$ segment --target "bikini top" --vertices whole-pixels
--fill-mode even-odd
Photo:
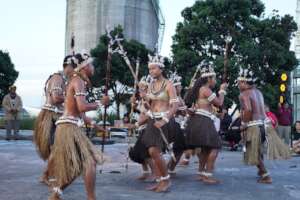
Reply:
[[[150,100],[154,100],[169,101],[170,99],[168,92],[166,89],[166,87],[167,85],[165,80],[164,80],[161,87],[158,91],[155,92],[154,89],[154,84],[151,84],[150,87],[150,91],[147,95]]]

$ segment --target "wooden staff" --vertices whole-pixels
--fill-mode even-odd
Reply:
[[[227,80],[228,78],[228,64],[229,58],[230,44],[231,40],[232,42],[232,38],[229,34],[227,37],[226,35],[225,42],[226,43],[225,46],[224,63],[223,74],[222,78],[222,82],[225,83],[229,80]]]
[[[190,88],[192,87],[194,80],[195,82],[196,77],[199,72],[201,68],[200,66],[197,66],[197,68],[190,82],[189,87]]]
[[[109,83],[111,75],[111,66],[112,56],[116,51],[117,50],[113,50],[113,46],[115,42],[115,41],[112,36],[111,36],[109,31],[107,29],[107,35],[110,40],[109,39],[108,47],[107,62],[106,69],[105,86],[105,95],[108,96],[109,87]],[[107,110],[108,106],[105,106],[104,108],[103,125],[104,130],[106,130],[107,114]],[[104,148],[106,136],[106,131],[105,131],[102,136],[102,145],[101,143],[102,158],[103,160]],[[102,169],[100,169],[100,173],[102,173]]]

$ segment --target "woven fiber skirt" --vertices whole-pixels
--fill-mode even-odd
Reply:
[[[176,132],[175,130],[176,136],[175,134],[175,139],[174,143],[173,148],[175,155],[181,154],[182,153],[187,149],[186,142],[186,138],[184,132],[185,131],[181,129],[180,124],[176,123],[175,126]]]
[[[252,126],[247,128],[245,132],[244,139],[246,142],[246,151],[244,154],[244,163],[247,165],[258,165],[260,159],[263,159],[264,148],[265,138],[265,131],[264,126],[260,125],[261,126],[257,125],[258,126]]]
[[[201,115],[195,114],[188,119],[186,130],[186,139],[187,147],[192,149],[199,148],[206,148],[219,149],[222,147],[222,143],[220,135],[217,133],[213,120],[212,120],[208,117]]]
[[[267,144],[267,158],[271,160],[279,159],[281,160],[285,160],[290,158],[291,156],[291,154],[288,146],[283,142],[274,128],[270,125],[269,124],[266,128]]]
[[[141,140],[143,144],[148,149],[151,147],[157,147],[163,152],[165,152],[167,147],[163,139],[159,130],[159,129],[154,126],[155,121],[153,119],[149,119],[146,127],[145,132],[142,137]],[[176,128],[176,123],[173,117],[172,119],[170,119],[169,123],[165,124],[161,129],[169,144],[174,143],[176,138],[176,131],[178,131]]]
[[[54,135],[56,127],[55,123],[61,115],[52,111],[42,109],[35,122],[34,134],[33,135],[34,142],[36,145],[36,149],[39,155],[43,160],[47,160],[49,158],[51,151],[51,146],[53,145],[54,141]]]
[[[64,123],[62,124],[58,124],[55,135],[55,140],[51,157],[51,161],[53,162],[53,171],[49,173],[56,178],[58,184],[61,185],[69,183],[79,176],[84,172],[86,168],[95,162],[98,163],[102,163],[101,157],[101,152],[96,149],[96,148],[90,141],[83,130],[74,124],[68,123]]]
[[[139,136],[134,146],[130,148],[129,152],[129,156],[131,160],[140,164],[142,164],[144,163],[146,159],[150,158],[150,156],[146,147],[142,142],[142,138],[145,132],[145,129],[139,131]]]

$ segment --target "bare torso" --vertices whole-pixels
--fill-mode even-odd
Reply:
[[[78,92],[82,93],[82,94],[86,93],[86,89],[84,85],[85,85],[84,81],[82,80],[78,77],[72,77],[66,89],[66,96],[64,114],[66,116],[81,117],[81,114],[79,110],[76,102],[75,93]],[[77,89],[76,88],[79,82],[80,87],[79,90]]]
[[[248,89],[242,92],[240,96],[240,101],[242,109],[242,117],[243,121],[248,122],[246,121],[263,120],[267,117],[266,116],[264,106],[264,99],[262,94],[259,90],[255,88],[250,88],[252,89]]]
[[[162,89],[162,84],[164,83],[157,82],[152,84],[148,89],[148,93],[151,95],[154,93],[160,93],[156,96],[161,95],[159,96],[164,98],[151,99],[150,106],[151,111],[154,112],[165,112],[169,111],[169,105],[170,95],[167,86],[169,84],[169,80],[165,80],[165,87],[164,85]]]
[[[57,106],[57,107],[62,108],[63,106],[65,88],[65,83],[63,78],[62,75],[58,74],[54,74],[48,81],[47,80],[45,93],[46,99],[46,104]]]

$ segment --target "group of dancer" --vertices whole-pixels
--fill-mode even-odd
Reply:
[[[219,180],[213,176],[216,160],[222,145],[222,141],[215,125],[217,118],[214,110],[223,106],[228,87],[226,83],[222,83],[217,94],[213,92],[216,84],[216,74],[211,63],[203,61],[194,79],[193,83],[186,93],[185,98],[181,98],[181,77],[174,73],[169,79],[164,74],[165,68],[162,57],[157,55],[149,58],[149,76],[143,77],[139,84],[138,94],[131,98],[132,104],[139,113],[139,118],[133,126],[138,130],[139,134],[136,144],[129,150],[129,156],[133,161],[142,164],[143,174],[139,179],[144,180],[152,180],[155,184],[146,189],[157,192],[164,192],[169,190],[171,183],[171,178],[180,159],[185,152],[196,151],[199,159],[198,177],[200,181],[209,184],[219,184]],[[45,85],[46,102],[41,111],[36,122],[34,137],[38,153],[43,160],[49,161],[40,181],[53,188],[49,200],[61,199],[62,191],[75,180],[78,176],[83,175],[88,200],[95,200],[95,190],[96,164],[104,161],[103,156],[87,137],[82,127],[85,123],[98,130],[105,131],[102,127],[98,126],[95,121],[85,116],[85,112],[97,109],[101,106],[107,106],[110,98],[104,95],[100,102],[90,103],[86,102],[87,88],[91,87],[90,78],[94,72],[92,60],[88,54],[67,55],[63,64],[63,72],[56,73],[50,76]],[[259,183],[272,183],[271,177],[264,165],[264,146],[268,146],[267,152],[269,159],[286,159],[290,156],[289,149],[280,139],[265,114],[263,94],[255,87],[255,78],[252,72],[245,69],[240,72],[237,83],[241,93],[240,98],[243,137],[244,145],[244,159],[246,164],[258,166]]]

